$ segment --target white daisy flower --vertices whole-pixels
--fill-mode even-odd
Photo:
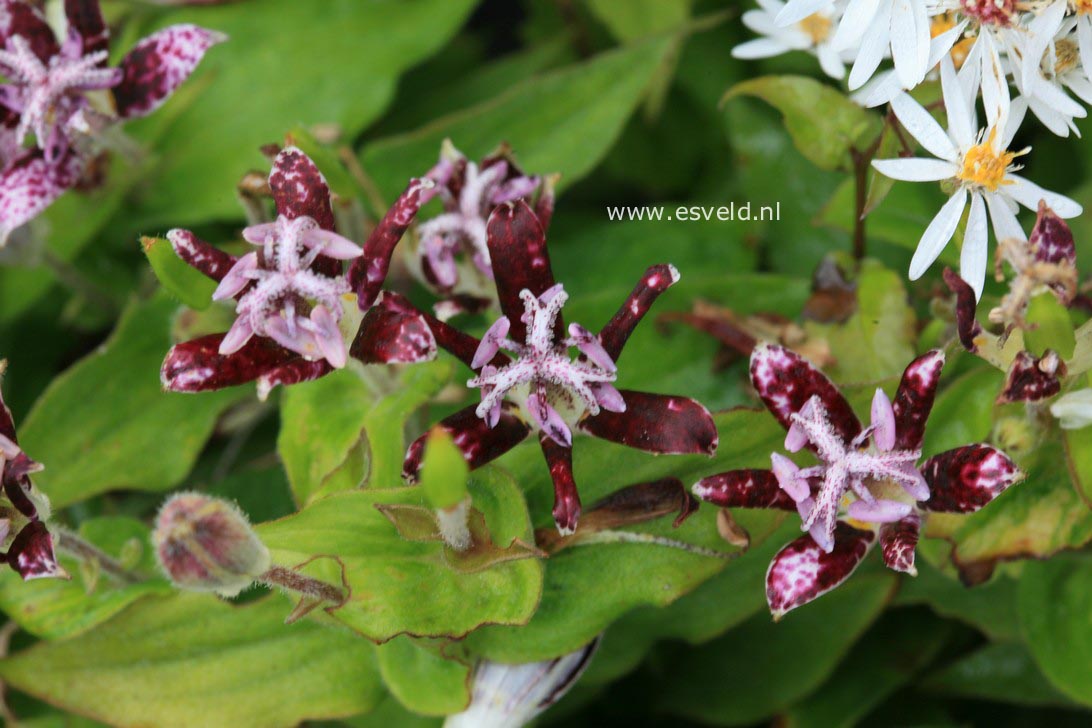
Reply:
[[[925,109],[907,94],[901,94],[892,101],[892,109],[904,127],[934,158],[913,158],[874,160],[873,166],[888,177],[908,181],[946,181],[954,186],[954,191],[924,232],[910,264],[909,275],[911,281],[919,278],[937,258],[954,234],[970,198],[970,207],[960,260],[961,275],[980,297],[984,283],[988,253],[987,210],[997,240],[1025,237],[1015,215],[1019,204],[1034,210],[1042,198],[1060,217],[1069,218],[1081,214],[1082,206],[1066,197],[1046,190],[1016,174],[1015,158],[1029,151],[1011,152],[1008,147],[1022,119],[1024,108],[1022,103],[1011,104],[1012,115],[988,113],[987,129],[979,129],[974,108],[975,96],[968,94],[958,79],[951,58],[941,60],[941,78],[948,125],[947,133]],[[1009,108],[1006,85],[1004,108]]]
[[[1077,41],[1073,33],[1078,23],[1078,17],[1066,18],[1069,0],[1059,0],[1046,8],[1028,25],[1024,39],[1017,49],[1021,55],[1019,71],[1013,74],[1014,85],[1026,99],[1030,109],[1050,131],[1065,138],[1071,131],[1079,136],[1079,132],[1073,120],[1088,115],[1083,106],[1068,96],[1066,89],[1070,90],[1087,103],[1092,103],[1092,84],[1083,65]]]
[[[942,58],[950,54],[955,58],[957,68],[961,66],[969,46],[966,40],[960,40],[967,25],[967,20],[947,22],[948,16],[937,16],[932,19],[931,28],[932,37],[930,42],[927,68],[935,69]],[[887,103],[904,91],[909,91],[913,86],[904,86],[895,70],[887,70],[875,75],[850,97],[857,103],[867,108],[879,106]]]
[[[775,19],[786,6],[781,0],[758,0],[759,9],[747,11],[742,16],[743,24],[763,37],[736,46],[732,51],[733,57],[744,59],[768,58],[792,51],[805,51],[817,56],[824,72],[832,78],[841,79],[845,74],[845,61],[852,59],[852,53],[835,51],[832,43],[834,34],[842,10],[838,4],[829,1],[822,4],[829,5],[786,27],[779,26]]]
[[[787,27],[795,25],[806,18],[818,12],[830,10],[835,5],[835,0],[787,0],[775,15],[775,23],[780,27]]]
[[[856,90],[872,78],[880,64],[889,55],[893,59],[895,73],[902,88],[909,89],[921,83],[929,69],[931,29],[926,0],[849,0],[833,41],[834,47],[841,50],[859,47],[848,81],[849,90]]]

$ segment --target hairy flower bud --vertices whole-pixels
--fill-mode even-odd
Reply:
[[[228,501],[197,493],[181,493],[173,496],[165,502],[158,515],[153,540],[159,565],[177,588],[191,591],[214,592],[225,597],[234,597],[270,568],[269,551],[252,530],[246,517],[238,507]]]

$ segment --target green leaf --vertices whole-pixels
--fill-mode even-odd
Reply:
[[[831,678],[806,699],[791,707],[781,723],[787,728],[850,728],[860,725],[869,712],[902,686],[911,681],[917,672],[934,659],[952,632],[950,624],[921,612],[901,610],[889,612],[856,644]]]
[[[891,573],[858,574],[830,593],[788,615],[779,623],[774,623],[766,613],[757,615],[719,639],[685,652],[665,648],[662,653],[673,667],[661,684],[658,703],[662,710],[683,718],[721,725],[739,725],[758,722],[783,711],[822,684],[831,674],[863,632],[881,612],[894,590],[896,579]]]
[[[305,719],[335,718],[367,711],[378,702],[381,692],[372,645],[345,632],[302,620],[288,628],[283,624],[284,604],[278,597],[236,607],[207,596],[179,595],[143,601],[101,627],[72,639],[40,644],[0,662],[0,675],[7,684],[73,712],[118,726],[293,726]]]
[[[994,402],[1004,380],[1004,374],[990,366],[976,366],[947,385],[942,387],[937,396],[926,427],[923,454],[930,456],[954,448],[988,439],[993,427]],[[953,367],[954,361],[947,366]]]
[[[58,508],[109,490],[122,489],[165,491],[180,482],[189,472],[223,410],[240,397],[239,391],[228,390],[197,395],[166,393],[161,388],[157,372],[171,344],[168,333],[177,305],[162,291],[145,302],[131,302],[107,343],[53,380],[26,418],[19,433],[24,449],[47,467],[34,480]]]
[[[971,587],[962,584],[958,579],[943,572],[923,560],[919,559],[917,566],[919,572],[916,578],[902,580],[896,604],[926,604],[940,615],[965,622],[975,627],[994,640],[1015,641],[1019,639],[1019,626],[1017,608],[1017,582],[1002,573],[987,583]]]
[[[1092,705],[1092,674],[1089,670],[1088,656],[1092,651],[1092,563],[1086,555],[1057,557],[1049,561],[1026,563],[1020,585],[1019,604],[1021,622],[1026,643],[1042,672],[1057,688],[1068,696],[1086,705]]]
[[[774,106],[782,113],[785,125],[799,151],[818,167],[828,170],[846,170],[852,167],[850,151],[866,148],[881,131],[880,118],[874,113],[863,109],[837,90],[813,79],[800,76],[765,76],[741,82],[732,87],[722,98],[722,103],[740,96],[755,96]]]
[[[608,0],[587,0],[587,6],[594,16],[607,27],[615,38],[622,42],[630,42],[646,36],[676,28],[686,22],[690,14],[691,0],[634,0],[624,3],[619,3]]]
[[[366,452],[365,419],[374,401],[369,388],[353,368],[345,368],[313,381],[286,388],[281,398],[281,426],[277,441],[277,448],[286,470],[291,488],[297,502],[302,505],[309,503],[318,495],[357,487],[364,477],[360,451]]]
[[[462,711],[470,704],[470,666],[442,657],[443,644],[426,644],[406,636],[402,636],[377,646],[376,651],[380,673],[386,686],[402,705],[415,713],[434,716],[442,716]]]
[[[1092,427],[1069,430],[1062,430],[1060,435],[1064,444],[1066,460],[1069,466],[1069,473],[1073,479],[1073,484],[1086,507],[1092,508]]]
[[[804,328],[814,337],[827,339],[837,364],[827,373],[838,382],[873,382],[885,379],[898,379],[907,364],[915,357],[916,317],[908,302],[902,276],[873,260],[864,260],[857,281],[857,311],[843,324],[825,325],[808,322]]]
[[[1017,641],[988,645],[928,676],[920,684],[922,688],[946,695],[995,702],[1032,706],[1073,707],[1072,703],[1043,676],[1025,645]]]
[[[169,241],[163,238],[145,237],[141,241],[142,249],[160,283],[169,293],[186,306],[198,310],[205,310],[212,302],[212,296],[217,284],[187,264],[178,257]]]
[[[154,594],[170,594],[173,590],[167,582],[158,576],[149,544],[149,529],[141,522],[123,517],[90,519],[81,526],[82,535],[117,560],[133,541],[143,549],[141,562],[134,571],[141,579],[133,582],[118,581],[100,568],[87,573],[79,560],[61,551],[60,562],[72,576],[71,581],[49,579],[25,582],[13,571],[5,568],[0,574],[0,609],[29,633],[44,639],[57,639],[82,633],[106,621],[142,597]]]
[[[215,79],[195,103],[183,113],[160,142],[162,158],[154,180],[148,184],[137,213],[147,226],[160,222],[181,225],[216,219],[234,219],[242,216],[232,193],[240,177],[251,168],[267,167],[257,148],[280,139],[293,125],[337,124],[349,140],[380,115],[393,97],[398,77],[407,69],[442,47],[468,16],[475,0],[416,0],[398,3],[327,0],[318,14],[310,4],[289,0],[265,0],[196,9],[186,8],[160,16],[156,23],[159,27],[179,22],[193,22],[228,34],[229,41],[210,50],[197,72]],[[315,49],[321,49],[321,59],[316,58]]]
[[[1074,328],[1067,309],[1057,299],[1053,294],[1046,292],[1032,298],[1029,304],[1026,318],[1031,327],[1023,331],[1027,350],[1038,356],[1048,349],[1056,351],[1064,360],[1073,356],[1075,345]]]
[[[561,185],[571,185],[592,170],[617,138],[627,118],[632,113],[669,46],[671,40],[659,38],[598,55],[587,62],[528,79],[490,101],[441,118],[413,132],[368,144],[362,153],[362,163],[389,201],[399,194],[409,175],[422,173],[435,163],[442,141],[447,138],[472,159],[489,154],[502,140],[510,143],[523,169],[536,173],[562,173]]]
[[[537,558],[510,561],[473,573],[460,573],[447,564],[442,543],[403,540],[393,525],[375,506],[381,504],[424,505],[419,487],[341,492],[314,502],[298,514],[256,527],[277,564],[297,564],[319,556],[339,559],[352,592],[347,603],[332,613],[335,618],[377,642],[405,633],[421,636],[461,636],[485,623],[523,624],[532,616],[541,595],[543,566]],[[488,467],[475,473],[470,489],[477,508],[482,510],[496,543],[505,543],[517,537],[533,543],[528,516],[520,493],[510,478]],[[315,562],[327,568],[322,578],[332,579],[328,565]]]
[[[430,506],[437,509],[451,508],[464,500],[468,496],[466,483],[469,472],[469,468],[459,449],[455,446],[453,438],[446,430],[438,427],[432,430],[427,438],[425,450],[421,467],[420,486]]]
[[[552,658],[580,648],[634,606],[666,606],[721,571],[731,572],[734,562],[648,543],[573,546],[551,557],[546,564],[546,583],[542,602],[530,623],[519,628],[487,626],[469,636],[467,643],[472,651],[500,662],[525,662]],[[689,484],[706,475],[750,464],[759,468],[769,463],[768,454],[780,445],[785,433],[767,413],[739,410],[716,416],[722,443],[713,459],[697,456],[655,457],[587,437],[574,446],[574,474],[586,507],[623,486],[673,476]],[[537,448],[519,448],[500,461],[510,469],[525,490],[530,508],[544,527],[552,527],[550,516],[553,493],[548,471]],[[732,550],[717,533],[715,508],[704,507],[676,529],[667,517],[633,529],[724,553]],[[740,511],[737,520],[751,532],[753,543],[760,543],[777,525],[780,514],[768,511]],[[604,574],[611,574],[611,589],[603,588]]]

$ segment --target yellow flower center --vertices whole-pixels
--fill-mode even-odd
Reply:
[[[936,38],[956,26],[955,13],[943,13],[933,17],[931,21],[930,34],[932,38]]]
[[[1062,39],[1055,42],[1055,60],[1054,71],[1055,75],[1060,75],[1072,70],[1078,65],[1080,58],[1078,45],[1074,41],[1067,39]],[[1085,0],[1091,4],[1092,0]]]
[[[1012,184],[1012,180],[1006,180],[1005,175],[1010,165],[1018,154],[1006,150],[998,151],[993,147],[997,129],[991,129],[989,135],[985,141],[972,147],[964,155],[962,167],[957,176],[964,184],[980,187],[993,192],[1003,185]]]
[[[825,41],[829,36],[831,32],[833,24],[832,20],[827,16],[819,13],[815,13],[805,18],[798,23],[799,29],[811,39],[813,45],[817,45]],[[1091,3],[1092,0],[1085,0]]]
[[[1070,0],[1070,4],[1078,14],[1088,14],[1092,13],[1092,0]]]

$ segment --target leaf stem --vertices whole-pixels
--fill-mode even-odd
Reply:
[[[256,579],[267,586],[280,587],[292,591],[336,604],[344,602],[344,592],[339,588],[291,569],[274,565]]]
[[[135,584],[142,580],[139,576],[127,569],[118,561],[98,547],[69,530],[65,529],[58,529],[58,548],[62,551],[80,559],[97,562],[102,571],[122,584]]]

